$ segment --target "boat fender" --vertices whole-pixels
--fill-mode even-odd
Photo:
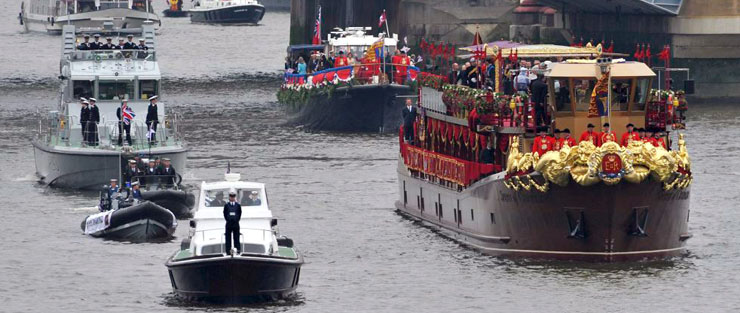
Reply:
[[[274,227],[278,225],[278,220],[274,218],[271,221],[271,227]]]
[[[278,246],[281,246],[291,248],[294,246],[294,243],[292,239],[285,237],[280,237],[282,238],[277,238]]]
[[[23,20],[23,16],[22,12],[19,12],[18,17],[20,25],[23,25],[24,24]]]
[[[190,238],[186,238],[181,241],[180,249],[182,250],[186,250],[190,248],[191,239]]]
[[[190,220],[189,224],[191,228],[196,228],[196,221],[194,220]]]

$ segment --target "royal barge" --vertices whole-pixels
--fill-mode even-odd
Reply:
[[[170,159],[172,167],[183,173],[186,165],[187,149],[181,137],[178,125],[179,116],[161,101],[157,103],[158,128],[152,129],[147,125],[146,120],[150,98],[159,94],[161,78],[153,24],[145,22],[141,33],[135,33],[144,39],[149,50],[81,50],[79,46],[83,36],[90,33],[78,29],[72,25],[65,25],[62,38],[62,55],[60,63],[60,97],[51,110],[39,118],[38,132],[32,142],[34,149],[36,172],[42,183],[56,187],[78,189],[96,189],[113,179],[123,180],[122,166],[132,155],[146,155],[151,158]],[[82,115],[81,104],[87,99],[95,99],[99,115],[93,120]],[[105,36],[124,38],[131,34],[121,30],[101,31],[94,31]],[[118,119],[122,110],[124,118]],[[123,134],[130,134],[130,139]]]
[[[466,245],[490,255],[532,258],[578,260],[603,262],[660,258],[682,255],[690,235],[688,227],[691,176],[690,162],[682,129],[685,101],[681,92],[649,89],[656,74],[644,63],[601,58],[556,62],[543,72],[548,90],[548,112],[552,118],[535,138],[535,113],[525,94],[511,95],[443,83],[444,78],[424,73],[420,90],[419,115],[414,126],[413,140],[407,142],[401,139],[397,171],[400,197],[395,205],[399,213],[419,220]],[[606,135],[604,142],[587,140],[571,145],[560,140],[547,140],[555,128],[573,130],[574,135],[586,131],[589,124],[602,125],[609,122],[618,129],[628,124],[651,131],[669,133],[669,138],[643,139],[630,132],[623,146],[615,135]],[[541,53],[541,47],[518,47],[519,58]],[[578,52],[579,48],[562,47],[562,54]],[[494,50],[489,55],[502,55]]]
[[[367,34],[369,27],[350,27],[346,29],[339,29],[330,33],[325,45],[302,45],[288,47],[288,59],[294,66],[301,57],[309,70],[309,74],[293,72],[284,74],[284,82],[277,95],[279,102],[285,105],[292,124],[301,125],[310,130],[349,132],[383,132],[395,130],[402,120],[399,114],[404,105],[403,97],[414,95],[412,86],[418,75],[419,69],[411,64],[409,57],[401,57],[398,47],[397,35],[380,37]],[[333,60],[333,64],[326,64],[325,69],[311,72],[313,59],[324,60]],[[395,54],[398,63],[393,65],[390,56]]]

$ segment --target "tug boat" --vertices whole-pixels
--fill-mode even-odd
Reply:
[[[384,62],[383,55],[392,55],[396,52],[398,41],[397,35],[379,37],[367,34],[371,27],[348,27],[330,32],[325,45],[302,45],[288,47],[288,57],[295,61],[301,56],[308,65],[310,55],[319,51],[328,56],[332,53],[339,58],[340,53],[345,56],[351,55],[365,59],[362,64],[346,65],[335,64],[335,67],[305,75],[290,73],[284,74],[284,82],[277,94],[278,101],[286,106],[292,124],[300,125],[309,130],[348,132],[384,132],[394,130],[401,122],[400,113],[404,105],[403,97],[413,95],[411,83],[415,81],[420,69],[408,64],[403,64],[406,74],[403,79],[397,78],[393,65]]]
[[[264,16],[265,12],[264,6],[255,0],[231,0],[227,1],[221,0],[200,0],[187,12],[189,12],[192,23],[231,24],[229,25],[240,24],[256,24],[260,22]]]
[[[189,237],[182,241],[180,249],[168,258],[166,264],[173,290],[179,297],[197,301],[224,303],[240,303],[265,301],[284,298],[294,293],[299,281],[301,267],[304,262],[303,257],[295,247],[292,240],[278,234],[277,223],[269,208],[264,184],[241,181],[238,173],[226,173],[225,181],[208,183],[202,182],[198,209],[190,223]],[[236,249],[225,251],[225,223],[223,213],[224,204],[229,200],[223,197],[231,191],[236,191],[237,200],[242,206],[242,214],[240,222],[241,253],[235,253]]]
[[[551,134],[554,128],[567,128],[579,135],[590,124],[601,125],[607,121],[620,128],[630,123],[639,128],[668,133],[668,138],[654,141],[630,139],[625,146],[611,140],[597,146],[589,139],[572,146],[566,144],[541,154],[530,151],[535,139],[533,132],[535,115],[525,97],[453,85],[421,83],[419,115],[415,125],[412,143],[401,139],[397,171],[400,198],[396,203],[397,210],[403,215],[416,219],[465,245],[494,256],[576,260],[603,262],[640,260],[678,256],[684,252],[686,240],[692,237],[688,231],[691,176],[690,161],[682,129],[686,104],[681,92],[648,89],[656,75],[648,66],[639,62],[599,58],[587,60],[570,60],[553,64],[545,73],[553,122],[545,131]],[[520,59],[529,54],[548,57],[566,56],[581,48],[550,46],[544,56],[542,46],[517,46]],[[490,143],[492,148],[492,163],[484,163],[480,153]],[[444,81],[443,77],[422,73],[425,82]],[[605,104],[610,108],[604,116],[595,106]],[[497,48],[488,54],[497,56]]]
[[[165,240],[171,238],[177,226],[177,221],[174,215],[168,210],[150,201],[143,201],[141,202],[113,199],[114,204],[114,208],[109,207],[103,208],[103,212],[87,216],[81,224],[81,228],[84,234],[89,235],[93,237],[134,242],[146,242],[160,240]]]
[[[162,25],[158,16],[152,11],[151,0],[53,0],[26,0],[21,3],[21,11],[18,16],[20,23],[26,31],[48,32],[54,34],[61,34],[63,25],[73,25],[80,29],[102,29],[104,23],[110,23],[117,29],[137,30],[141,31],[145,21],[150,21],[157,29]]]
[[[178,129],[178,115],[167,108],[166,104],[161,101],[157,104],[159,124],[155,134],[157,141],[148,141],[149,132],[145,120],[149,103],[148,98],[159,94],[161,75],[157,57],[154,29],[152,23],[145,23],[141,33],[134,34],[145,39],[149,50],[77,50],[77,46],[85,32],[72,25],[64,25],[62,56],[60,63],[60,99],[46,115],[39,117],[39,131],[33,141],[36,171],[42,183],[55,187],[96,190],[114,178],[122,182],[121,163],[128,155],[143,155],[171,159],[172,166],[181,173],[185,170],[187,151]],[[88,123],[85,133],[80,122],[80,104],[78,98],[96,97],[101,119],[98,124]],[[120,122],[115,112],[121,107],[123,98],[128,100],[127,106],[135,113],[130,122],[132,141],[130,145],[125,138],[119,143]],[[100,35],[125,37],[130,33],[119,30],[97,31]],[[98,142],[86,141],[93,131],[97,131]]]

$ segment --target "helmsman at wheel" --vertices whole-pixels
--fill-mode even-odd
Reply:
[[[241,250],[241,246],[239,241],[240,233],[240,228],[239,223],[242,212],[241,205],[236,200],[236,191],[232,189],[229,192],[229,201],[224,205],[223,214],[226,222],[225,227],[225,250],[228,255],[231,249],[232,236],[233,238],[234,246],[237,251],[237,255]]]
[[[158,111],[157,107],[158,97],[159,96],[155,95],[149,98],[150,104],[149,103],[146,119],[146,123],[148,131],[152,132],[149,139],[152,143],[156,141],[156,134],[158,122]]]

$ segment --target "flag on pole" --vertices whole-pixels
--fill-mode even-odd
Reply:
[[[379,22],[378,27],[382,27],[383,24],[387,22],[386,12],[384,9],[383,12],[380,16],[379,18]]]
[[[155,133],[155,131],[153,129],[153,124],[150,125],[147,135],[146,134],[146,138],[150,141]]]
[[[314,35],[312,40],[312,44],[317,45],[321,44],[321,6],[319,6],[318,9],[317,18],[315,24]]]
[[[128,126],[135,116],[135,114],[133,110],[128,106],[126,102],[124,102],[121,109],[121,114],[123,122]]]

